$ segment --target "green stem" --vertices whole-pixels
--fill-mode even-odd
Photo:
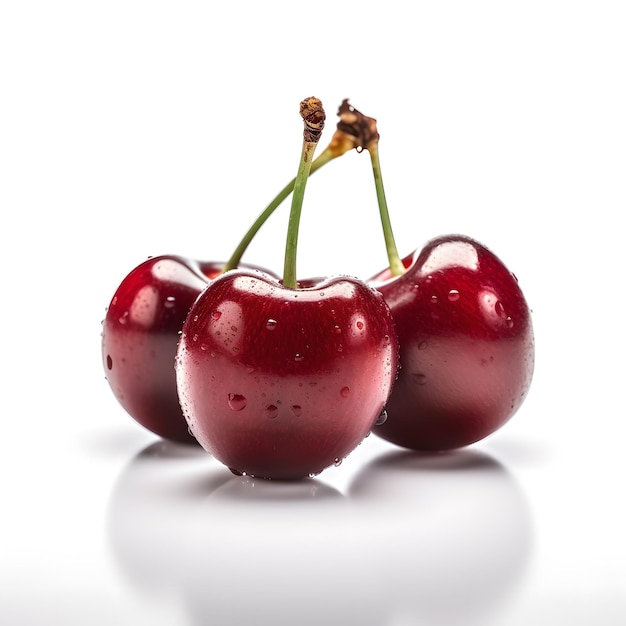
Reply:
[[[296,270],[296,263],[298,236],[300,220],[305,188],[312,168],[313,156],[318,143],[304,140],[303,145],[301,159],[297,175],[294,180],[294,184],[291,209],[288,226],[284,263],[283,282],[284,286],[293,289],[297,289]]]
[[[405,272],[405,268],[397,249],[389,215],[383,183],[378,150],[378,141],[373,141],[367,147],[370,154],[378,202],[381,221],[383,230],[389,265],[392,276],[398,276]]]
[[[304,122],[303,139],[303,144],[298,172],[295,179],[286,241],[283,278],[283,286],[292,289],[297,289],[296,270],[296,264],[298,233],[305,188],[312,168],[313,157],[325,124],[325,112],[320,99],[313,97],[308,97],[300,103],[300,114]]]
[[[294,189],[296,179],[294,178],[283,188],[258,217],[246,233],[226,264],[223,271],[225,272],[239,266],[242,257],[253,239],[266,221]],[[332,146],[328,146],[311,164],[309,176],[335,158],[343,154],[338,152]]]

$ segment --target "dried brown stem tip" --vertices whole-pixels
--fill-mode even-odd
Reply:
[[[317,143],[321,136],[325,122],[325,112],[320,99],[313,97],[308,97],[300,103],[300,114],[304,122],[304,140],[313,143]]]
[[[378,142],[379,138],[376,119],[366,116],[349,104],[348,99],[344,99],[340,106],[337,114],[340,118],[337,124],[337,131],[345,133],[353,138],[353,142],[358,151],[365,149]]]

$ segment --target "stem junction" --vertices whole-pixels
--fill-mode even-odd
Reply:
[[[376,119],[364,115],[350,104],[348,99],[343,100],[337,112],[339,118],[336,129],[327,147],[314,159],[312,158],[320,138],[324,124],[325,116],[319,100],[315,98],[308,98],[301,103],[301,114],[305,123],[302,162],[297,176],[287,184],[261,213],[246,233],[224,267],[224,272],[237,267],[249,245],[265,222],[291,193],[295,191],[298,177],[306,168],[307,178],[329,162],[353,149],[359,152],[367,150],[370,155],[382,227],[391,274],[397,276],[403,273],[405,269],[397,249],[390,219],[383,182],[378,147],[380,136],[378,132]],[[299,222],[299,213],[295,217],[292,204],[292,214],[290,218],[290,233],[286,248],[285,266],[290,265],[283,279],[292,282],[292,271],[295,277],[295,260],[286,260],[296,253]],[[313,101],[320,104],[321,112],[312,105]],[[298,193],[303,194],[304,184]],[[300,207],[301,211],[302,198],[299,198]]]
[[[348,101],[344,100],[338,112],[340,118],[335,131],[328,145],[312,162],[309,175],[314,173],[329,162],[353,149],[362,150],[363,148],[359,134],[355,135],[349,125],[345,124],[343,117],[350,112],[345,109],[344,103]],[[224,272],[238,267],[244,254],[251,242],[265,222],[293,191],[297,179],[293,178],[264,209],[246,233],[224,267]]]

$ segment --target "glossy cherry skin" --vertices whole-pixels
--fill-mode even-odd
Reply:
[[[175,255],[162,255],[150,258],[132,270],[118,287],[106,311],[102,334],[102,358],[106,377],[115,396],[128,413],[140,424],[152,432],[164,438],[185,443],[194,443],[195,439],[190,435],[178,402],[174,364],[177,345],[185,318],[192,304],[211,279],[221,274],[225,263],[198,261]]]
[[[388,420],[373,430],[377,435],[395,444],[415,450],[438,451],[462,447],[483,439],[506,423],[521,405],[529,389],[534,369],[534,341],[530,310],[516,278],[490,250],[467,236],[451,235],[433,239],[419,252],[403,259],[406,273],[391,279],[388,269],[369,281],[384,297],[392,312],[400,345],[400,372],[387,406]]]
[[[139,423],[152,432],[166,439],[189,443],[196,441],[189,433],[178,402],[174,366],[175,353],[185,317],[194,301],[212,278],[220,273],[223,263],[200,263],[180,256],[164,255],[150,258],[131,271],[124,279],[116,291],[107,309],[103,323],[102,342],[102,355],[105,374],[115,396],[127,412]]]
[[[235,473],[273,479],[292,480],[317,474],[334,463],[339,463],[370,432],[382,412],[397,374],[398,347],[391,314],[381,295],[360,280],[344,277],[327,279],[312,287],[291,290],[266,274],[233,270],[214,280],[196,300],[184,324],[176,361],[178,388],[182,409],[192,432],[203,447]]]

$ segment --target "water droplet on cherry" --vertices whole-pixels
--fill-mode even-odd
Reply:
[[[340,391],[340,395],[344,398],[345,398],[349,397],[351,392],[349,387],[347,386],[343,386]]]
[[[342,329],[337,325],[335,325],[333,330],[335,334],[340,334],[342,333]]]
[[[110,370],[112,369],[113,365],[113,361],[111,356],[109,355],[107,355],[106,359],[107,369]]]
[[[294,360],[297,362],[301,362],[304,358],[302,354],[298,353],[295,354]]]
[[[235,411],[241,411],[247,406],[247,400],[244,395],[232,393],[228,395],[228,403],[231,409]]]
[[[213,312],[212,311],[211,318],[215,321],[219,320],[222,314],[221,311],[217,311],[217,310]]]
[[[426,382],[426,377],[424,374],[418,373],[412,376],[415,383],[419,385],[424,385]]]
[[[334,462],[335,467],[339,467],[342,463],[342,459],[340,458],[336,458],[335,457]]]
[[[358,330],[362,330],[364,327],[364,322],[360,320],[359,319],[356,323],[356,326]]]
[[[437,304],[438,302],[438,297],[436,295],[432,295],[430,299],[430,302],[433,304]]]
[[[301,416],[302,412],[302,407],[299,405],[292,405],[291,408],[292,413],[297,417]]]
[[[428,343],[425,341],[423,341],[418,344],[418,348],[419,350],[423,350],[427,348],[428,347]]]
[[[275,419],[278,415],[278,408],[275,404],[271,404],[266,407],[265,408],[264,412],[266,417],[270,419]]]
[[[165,301],[164,303],[164,307],[170,309],[174,307],[175,305],[175,297],[172,296],[168,296]]]
[[[494,309],[497,315],[502,319],[506,319],[507,315],[504,308],[504,306],[499,300],[494,304]]]
[[[269,330],[273,330],[275,329],[277,325],[277,321],[273,319],[268,319],[266,323],[266,328]]]
[[[388,416],[387,411],[383,409],[379,416],[378,417],[375,423],[376,426],[379,426],[383,424],[387,421]]]
[[[236,476],[244,476],[244,472],[242,472],[234,468],[230,467],[229,468],[230,472]]]
[[[459,300],[460,296],[459,291],[455,289],[453,289],[449,291],[448,296],[448,300],[451,302],[455,302]]]

